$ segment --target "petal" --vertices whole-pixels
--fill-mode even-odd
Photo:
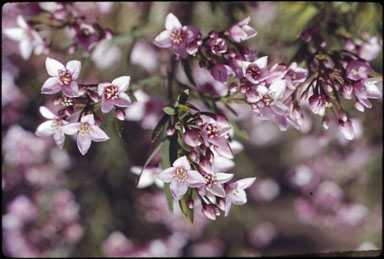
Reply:
[[[51,77],[47,79],[43,85],[41,90],[42,94],[55,94],[61,91],[61,86],[58,84],[57,77]]]
[[[256,64],[259,68],[264,69],[262,68],[266,68],[268,60],[268,56],[263,56],[265,57],[262,57],[253,62],[253,64]]]
[[[82,123],[89,123],[90,125],[94,125],[95,123],[94,119],[94,115],[93,114],[89,114],[87,115],[82,117],[81,120]]]
[[[40,124],[37,128],[35,132],[36,135],[39,136],[43,137],[44,136],[49,136],[55,133],[55,129],[52,126],[53,120],[49,120]]]
[[[218,184],[222,184],[227,182],[231,180],[233,178],[234,174],[222,173],[216,173],[216,181]]]
[[[117,96],[119,97],[115,100],[114,99],[114,103],[116,106],[123,107],[129,107],[132,103],[129,97],[126,93],[121,93]]]
[[[81,123],[79,122],[75,123],[71,123],[67,125],[63,126],[60,128],[62,132],[63,132],[68,135],[73,135],[77,133],[79,131]]]
[[[107,141],[109,138],[104,131],[99,128],[99,127],[95,125],[91,125],[90,128],[90,135],[92,140],[96,142],[98,142]]]
[[[192,130],[188,130],[188,131],[184,133],[184,142],[188,145],[192,147],[196,147],[200,145],[202,145],[201,144],[198,133],[196,131]]]
[[[48,108],[44,106],[40,106],[39,110],[42,116],[46,118],[46,119],[50,119],[51,120],[57,118],[58,118],[55,114],[51,112]]]
[[[112,110],[114,106],[114,102],[111,100],[106,99],[104,95],[103,94],[101,101],[101,109],[103,113],[107,113],[111,111]]]
[[[171,31],[165,30],[164,29],[153,41],[153,42],[157,47],[162,48],[168,48],[172,46],[172,43],[170,39],[171,35]]]
[[[187,185],[186,181],[182,181],[180,182],[175,179],[174,179],[171,181],[170,188],[171,193],[175,200],[180,200],[185,193],[186,193],[188,189],[188,185]]]
[[[208,186],[207,189],[208,191],[215,195],[219,197],[223,197],[223,199],[226,195],[226,193],[223,187],[219,184],[214,184],[209,188]]]
[[[223,216],[227,217],[229,213],[231,206],[232,202],[230,197],[227,197],[225,201],[225,215]]]
[[[216,145],[214,146],[214,150],[220,155],[224,157],[229,159],[233,159],[233,154],[231,149],[226,139],[222,138],[220,145]]]
[[[136,187],[140,189],[145,188],[153,184],[155,180],[151,171],[152,170],[143,170],[143,171],[140,177],[139,181]]]
[[[162,171],[161,171],[157,177],[162,181],[168,183],[173,179],[174,175],[175,168],[173,167],[171,167],[166,169]]]
[[[79,91],[77,82],[74,81],[73,80],[69,86],[63,86],[62,89],[63,94],[67,96],[68,97],[78,97],[79,95]]]
[[[286,81],[284,80],[279,80],[279,81],[272,83],[269,87],[269,93],[272,93],[274,97],[275,100],[281,98],[285,92],[286,86]]]
[[[241,189],[237,189],[236,193],[233,192],[230,194],[231,196],[232,203],[236,205],[242,205],[246,203],[247,201],[247,197],[245,191]]]
[[[102,96],[105,88],[106,87],[111,85],[111,83],[105,82],[98,84],[98,92],[99,96]]]
[[[56,132],[53,136],[54,139],[57,145],[60,149],[62,149],[64,144],[65,138],[65,137],[64,133],[60,131],[56,131]]]
[[[112,84],[118,86],[119,90],[119,92],[125,92],[127,90],[130,83],[130,76],[122,76],[117,78],[112,81]]]
[[[89,149],[91,145],[92,141],[90,136],[89,135],[85,135],[79,134],[77,136],[77,144],[78,148],[82,155],[85,155]]]
[[[166,16],[165,23],[165,28],[168,30],[172,30],[174,28],[178,28],[182,27],[182,26],[180,22],[176,16],[171,13],[170,13]]]
[[[188,176],[185,181],[187,182],[188,186],[194,188],[199,187],[206,184],[206,182],[204,178],[198,171],[192,170],[187,172]]]
[[[237,181],[236,183],[238,184],[238,188],[240,189],[244,189],[248,188],[255,182],[256,178],[257,177],[253,177],[249,178],[245,178]]]
[[[21,56],[24,58],[22,59],[28,60],[31,55],[34,47],[32,43],[28,40],[22,40],[19,45]]]
[[[76,80],[79,77],[81,69],[81,62],[76,60],[72,60],[68,62],[67,61],[66,68],[72,76],[72,80]]]
[[[173,167],[182,167],[186,169],[188,172],[190,169],[190,164],[187,158],[185,157],[187,156],[183,156],[179,158],[173,162]]]
[[[18,15],[16,19],[16,21],[19,27],[24,28],[22,29],[26,29],[28,28],[28,24],[27,23],[22,15]]]
[[[52,76],[57,77],[59,74],[59,70],[65,70],[65,68],[63,64],[62,64],[58,61],[54,59],[47,57],[46,62],[46,69],[49,75]]]
[[[22,41],[24,39],[26,34],[24,29],[20,28],[7,28],[9,29],[4,29],[4,34],[9,38],[12,40],[17,41]]]

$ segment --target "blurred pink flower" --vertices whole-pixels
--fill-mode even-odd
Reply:
[[[113,231],[105,241],[103,242],[102,247],[103,252],[108,256],[113,257],[122,257],[127,256],[127,255],[134,247],[132,241],[129,240],[122,232],[118,231]]]
[[[62,130],[65,134],[72,135],[77,134],[77,144],[78,148],[82,155],[85,155],[88,151],[91,145],[91,141],[100,142],[105,141],[109,139],[105,132],[95,125],[95,122],[93,114],[91,114],[82,117],[80,122],[72,123],[62,126]]]
[[[157,178],[158,174],[162,171],[162,169],[157,167],[146,167],[143,171],[140,177],[139,181],[137,185],[137,188],[145,188],[153,184],[154,183],[160,188],[162,188],[164,183]],[[132,166],[131,168],[131,172],[137,175],[139,175],[142,169],[142,167],[136,166]]]
[[[131,105],[131,101],[129,97],[125,92],[128,88],[130,81],[130,76],[122,76],[113,80],[111,84],[106,82],[98,84],[98,93],[101,98],[101,109],[103,113],[107,113],[111,111],[115,105],[121,107],[128,107]]]
[[[228,216],[232,203],[236,205],[242,205],[246,203],[247,203],[247,198],[244,189],[248,188],[255,182],[256,178],[257,177],[253,177],[249,178],[245,178],[229,184],[230,185],[227,185],[225,189],[227,194],[226,196],[225,203],[225,216]]]
[[[257,35],[257,32],[252,27],[248,25],[251,19],[249,16],[235,24],[231,26],[228,30],[228,32],[230,36],[233,40],[237,42],[241,42],[251,38]]]
[[[218,82],[226,83],[228,79],[229,78],[235,76],[235,74],[231,67],[227,65],[218,63],[214,65],[211,70],[211,74],[215,80],[220,81]]]
[[[43,85],[41,90],[43,94],[55,94],[62,90],[63,94],[69,97],[79,97],[79,90],[77,82],[75,80],[80,76],[81,65],[80,61],[74,60],[69,61],[65,66],[58,61],[54,59],[47,57],[46,62],[46,68],[48,73],[51,77],[47,79]]]

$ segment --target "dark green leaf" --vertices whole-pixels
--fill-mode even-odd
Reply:
[[[179,120],[182,120],[189,112],[189,108],[186,106],[182,104],[180,104],[178,108],[178,116]]]
[[[170,115],[174,115],[176,112],[174,108],[172,107],[164,107],[163,110],[166,114]]]
[[[196,86],[196,84],[193,78],[191,69],[189,61],[187,59],[183,59],[182,62],[184,69],[186,75],[190,83],[194,86]]]
[[[169,154],[169,158],[170,164],[174,164],[172,163],[177,159],[178,153],[178,136],[179,135],[175,134],[170,138]]]
[[[171,167],[170,161],[169,158],[169,154],[170,140],[168,139],[167,138],[164,142],[162,149],[162,168],[165,169]],[[173,212],[173,198],[169,188],[170,183],[164,183],[164,192],[166,196],[167,200],[167,203],[170,211]]]
[[[188,98],[189,94],[189,89],[187,89],[183,91],[178,97],[176,101],[174,106],[175,108],[179,106],[181,104],[185,104]]]
[[[169,117],[166,115],[164,115],[158,123],[155,128],[152,135],[151,140],[153,143],[157,138],[163,131],[166,127],[168,120]]]
[[[136,186],[138,185],[139,181],[140,178],[144,169],[146,168],[153,158],[161,148],[164,142],[163,140],[162,142],[160,142],[156,148],[155,148],[147,159],[144,165],[136,182]]]
[[[188,204],[188,202],[191,198],[191,189],[188,189],[187,193],[183,196],[179,202],[180,207],[183,215],[188,224],[190,225],[193,230],[194,228],[193,222],[194,218],[194,211],[193,209],[189,209]]]

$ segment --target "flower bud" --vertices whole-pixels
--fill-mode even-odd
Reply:
[[[68,54],[73,54],[75,52],[76,48],[76,47],[77,46],[73,45],[71,46],[70,46],[68,50]]]
[[[119,120],[124,121],[125,119],[125,114],[123,110],[117,109],[116,109],[115,113],[115,117]]]
[[[205,216],[209,219],[214,220],[216,220],[216,212],[213,206],[211,205],[203,204],[202,212],[204,216]]]
[[[219,209],[216,207],[214,207],[216,216],[220,216],[220,214],[221,214]]]
[[[72,115],[73,113],[73,106],[68,106],[68,107],[64,109],[65,116],[66,114],[68,117]]]
[[[199,117],[196,121],[196,123],[198,126],[202,126],[203,124],[203,120],[200,118]]]
[[[328,130],[329,126],[329,118],[326,116],[325,116],[322,121],[322,125],[325,130]]]
[[[94,102],[97,103],[99,101],[99,97],[98,93],[91,91],[90,90],[89,95],[90,99]]]
[[[346,120],[347,122],[348,117],[346,113],[342,110],[340,110],[339,113],[339,118],[345,122]]]
[[[82,85],[79,89],[79,94],[80,96],[84,95],[87,91],[87,87],[83,86]]]
[[[100,118],[101,117],[99,117],[95,114],[93,114],[94,116],[95,125],[98,126],[100,126],[102,122]]]
[[[167,136],[172,136],[174,134],[175,130],[175,129],[174,125],[170,125],[166,130],[166,131]]]
[[[197,153],[195,151],[191,151],[189,154],[189,158],[193,161],[196,161],[197,159]]]
[[[201,145],[200,139],[199,138],[199,134],[194,130],[189,130],[185,132],[183,138],[184,136],[184,142],[188,145],[192,147],[196,147],[200,145]]]
[[[340,119],[338,123],[338,128],[339,130],[347,140],[353,140],[354,136],[354,131],[351,120],[349,119],[347,119],[344,123],[344,121]]]
[[[214,30],[211,30],[208,34],[209,38],[214,39],[218,37],[218,32]]]
[[[189,209],[193,209],[194,205],[194,201],[192,199],[188,201],[188,207]]]
[[[247,92],[247,86],[245,84],[241,84],[243,85],[240,85],[240,91],[243,95],[244,94]]]
[[[225,211],[225,200],[223,198],[217,197],[216,202],[217,207],[221,210],[224,211]]]
[[[206,67],[206,61],[203,59],[199,61],[199,67],[204,68]]]
[[[354,105],[357,110],[361,112],[364,112],[365,109],[363,105],[357,100],[355,100]]]
[[[238,88],[238,87],[237,83],[233,82],[228,86],[228,91],[230,95],[236,93]]]

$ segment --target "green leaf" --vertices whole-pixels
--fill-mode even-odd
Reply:
[[[193,209],[189,209],[188,204],[188,200],[191,199],[191,189],[188,189],[187,193],[183,196],[179,202],[180,207],[184,218],[191,227],[193,230],[194,228],[193,222],[194,218],[194,211]]]
[[[183,91],[178,97],[174,105],[175,108],[179,106],[181,104],[185,104],[188,98],[189,94],[189,89],[187,89]]]
[[[168,120],[169,117],[166,115],[164,115],[158,123],[155,128],[152,135],[151,140],[153,143],[157,138],[163,131],[167,124]]]
[[[191,69],[189,61],[187,59],[183,59],[182,62],[184,69],[184,71],[190,83],[194,86],[196,86],[196,84],[193,78]]]
[[[172,107],[166,106],[168,107],[164,107],[163,110],[166,114],[170,115],[174,115],[176,112],[174,108]]]
[[[169,158],[169,153],[170,141],[171,140],[167,139],[162,143],[164,143],[162,149],[162,168],[165,169],[171,167],[170,161]],[[170,183],[164,183],[164,192],[166,196],[167,200],[168,207],[171,212],[173,212],[173,197],[170,191]]]
[[[189,112],[189,108],[186,106],[182,104],[181,103],[178,107],[178,116],[179,120],[182,120]]]
[[[136,182],[136,186],[138,185],[140,178],[144,170],[148,165],[157,153],[161,148],[164,142],[163,140],[162,142],[160,142],[156,148],[155,148],[147,159],[142,169]]]
[[[122,121],[118,119],[115,118],[115,127],[118,134],[121,139],[122,137],[122,135],[124,127],[124,121]]]

